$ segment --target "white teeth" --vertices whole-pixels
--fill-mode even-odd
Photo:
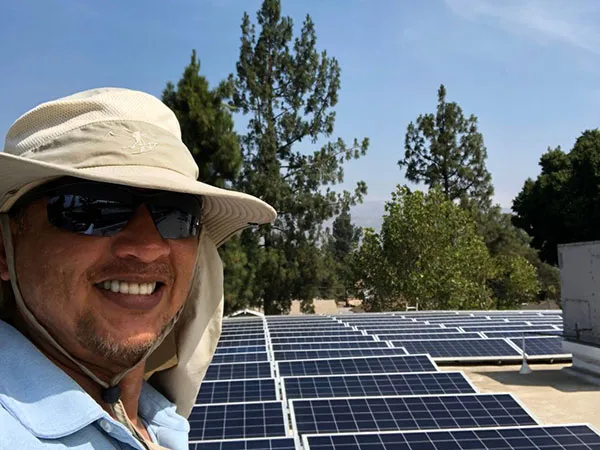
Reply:
[[[138,283],[116,280],[107,280],[103,282],[98,284],[97,286],[104,289],[109,290],[116,293],[138,295],[151,295],[155,290],[157,282],[145,283]]]

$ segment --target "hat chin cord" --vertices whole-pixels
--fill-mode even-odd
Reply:
[[[146,359],[162,342],[171,331],[183,311],[183,306],[175,315],[159,338],[140,360],[134,366],[115,376],[107,383],[102,380],[61,346],[39,322],[24,302],[17,281],[14,254],[9,215],[2,212],[0,216],[0,230],[4,246],[11,284],[18,310],[34,330],[64,356],[74,364],[88,377],[102,388],[102,398],[109,406],[115,418],[121,423],[137,438],[143,443],[145,442],[128,418],[121,400],[121,390],[119,385],[120,381],[140,363]]]

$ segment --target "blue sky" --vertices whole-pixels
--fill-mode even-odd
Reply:
[[[527,177],[537,176],[539,156],[551,145],[570,149],[581,130],[598,127],[600,108],[600,6],[598,0],[331,0],[282,0],[284,14],[292,16],[298,28],[307,12],[316,24],[319,47],[338,59],[343,70],[335,134],[347,140],[368,136],[372,141],[368,156],[347,164],[344,187],[351,188],[357,180],[366,180],[369,190],[365,204],[354,213],[362,224],[376,223],[394,185],[406,182],[396,162],[402,156],[405,127],[421,113],[435,111],[437,86],[445,83],[450,101],[457,101],[467,114],[477,114],[488,152],[488,162],[496,192],[494,201],[507,208]],[[241,16],[247,10],[253,18],[260,0],[142,0],[114,1],[18,0],[0,4],[0,62],[0,135],[4,136],[11,123],[23,112],[43,101],[97,86],[119,86],[143,90],[159,96],[167,81],[177,81],[194,47],[201,59],[202,73],[214,84],[234,70],[238,54]]]

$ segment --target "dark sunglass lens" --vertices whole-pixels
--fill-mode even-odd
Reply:
[[[103,200],[82,195],[66,194],[52,197],[48,200],[47,207],[49,222],[55,227],[72,232],[85,235],[106,237],[114,235],[124,228],[133,214],[133,208],[120,202],[109,200]]]
[[[150,209],[153,220],[161,236],[165,239],[182,239],[194,236],[198,236],[200,232],[200,223],[199,218],[189,213],[172,208],[156,207],[151,206]]]

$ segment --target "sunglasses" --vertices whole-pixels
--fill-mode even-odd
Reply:
[[[106,183],[82,181],[61,182],[43,185],[23,196],[11,210],[18,210],[35,200],[45,198],[48,221],[53,226],[59,229],[88,236],[107,237],[113,236],[123,230],[141,205],[146,206],[161,237],[165,239],[183,239],[194,236],[199,236],[201,228],[202,202],[200,196],[164,191],[140,189]]]

